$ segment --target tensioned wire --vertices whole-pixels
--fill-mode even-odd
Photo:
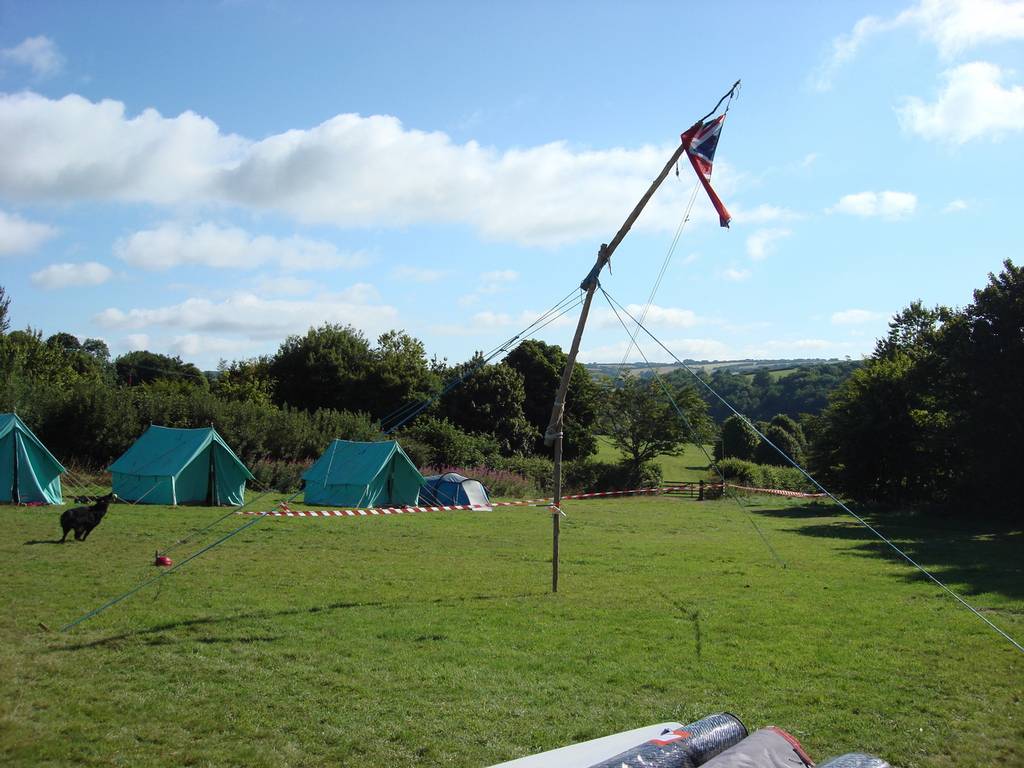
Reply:
[[[408,421],[440,397],[463,382],[484,364],[498,354],[508,348],[510,344],[527,334],[535,333],[577,306],[581,302],[575,289],[518,334],[488,352],[481,365],[475,366],[449,384],[440,394],[424,402],[415,404],[415,410],[388,430],[385,434],[392,432]],[[204,533],[235,514],[241,509],[251,505],[268,495],[272,490],[263,486],[258,496],[231,508],[223,515],[167,547],[157,552],[158,555],[164,555]],[[155,483],[143,496],[128,504],[135,505],[156,488],[159,483]],[[255,478],[253,482],[258,486],[262,486]],[[292,500],[297,493],[284,502]]]
[[[668,248],[660,270],[651,290],[646,303],[640,315],[641,321],[645,321],[666,273],[686,224],[690,221],[690,217],[699,187],[699,181],[694,184],[689,200],[679,224],[676,229],[674,236]],[[640,328],[636,328],[630,335],[630,341],[620,363],[620,375],[624,368],[631,350],[636,344],[636,338]]]
[[[730,411],[748,426],[766,443],[774,449],[777,453],[831,500],[905,560],[1010,643],[1019,651],[1024,652],[1024,646],[985,616],[981,612],[915,560],[892,541],[850,508],[820,483],[798,463],[776,445],[745,416],[739,412],[706,381],[696,374],[684,361],[679,358],[647,328],[636,320],[621,303],[611,297],[602,289],[606,297],[643,330],[646,335],[666,352],[709,392]]]
[[[391,434],[428,407],[474,374],[496,356],[509,351],[524,337],[534,334],[575,308],[582,302],[578,289],[574,289],[525,328],[499,345],[484,353],[464,371],[450,380],[440,392],[422,400],[403,405],[381,419],[381,426],[384,434]]]
[[[717,464],[707,452],[693,427],[658,374],[637,343],[636,338],[640,331],[639,324],[631,332],[609,300],[609,305],[629,337],[629,342],[619,365],[619,377],[623,376],[628,358],[633,348],[637,348],[651,372],[658,382],[669,401],[693,437],[694,444],[698,446],[722,481],[724,494],[735,500],[768,549],[784,569],[786,564],[769,542],[737,494],[726,487],[725,479]],[[699,180],[694,185],[687,205],[664,258],[660,269],[640,316],[640,322],[645,321],[673,257],[686,224],[690,221],[690,217],[699,187]]]
[[[63,626],[60,631],[64,632],[93,617],[133,595],[151,584],[163,578],[267,517],[267,512],[256,516],[242,525],[228,532],[216,540],[193,553],[176,564],[141,582],[126,592],[111,599]],[[577,303],[581,303],[578,289],[574,289],[570,293],[523,330],[489,353],[489,359],[511,347],[525,335],[534,333],[573,309]],[[225,515],[204,528],[169,547],[165,552],[215,525],[228,516]],[[437,397],[434,397],[400,422],[404,423],[416,415]],[[300,488],[281,503],[286,504],[292,501],[302,492]],[[468,373],[458,378],[448,389],[453,388],[468,378]],[[229,514],[235,514],[240,507],[233,507]],[[478,370],[478,365],[471,372]]]
[[[147,586],[164,578],[186,564],[257,523],[265,517],[267,512],[257,516],[182,560],[178,563],[145,580],[126,592],[108,601],[61,627],[60,632],[66,631],[113,606],[141,590]],[[301,491],[296,491],[292,496],[285,500],[285,504],[295,498]]]
[[[785,560],[778,554],[739,497],[728,489],[724,475],[713,458],[707,451],[696,430],[676,401],[663,379],[653,367],[639,344],[635,347],[644,360],[668,401],[690,433],[692,440],[699,448],[720,478],[722,483],[723,493],[733,499],[743,512],[771,554],[783,568],[787,567]],[[614,304],[611,301],[603,286],[601,290],[613,312],[627,334],[631,333]]]
[[[425,399],[399,409],[392,417],[393,423],[382,432],[386,435],[393,433],[420,414],[435,402],[470,378],[497,356],[509,352],[519,343],[523,336],[532,335],[577,307],[583,302],[575,296],[572,301],[560,308],[557,314],[551,314],[551,310],[544,315],[551,315],[542,323],[538,325],[536,321],[529,328],[512,337],[485,355],[481,355],[473,364],[453,379],[439,392]]]

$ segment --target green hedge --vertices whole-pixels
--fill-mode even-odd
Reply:
[[[729,458],[718,462],[718,467],[727,482],[754,487],[805,492],[811,492],[818,490],[795,468],[756,464],[745,460]],[[713,475],[713,480],[718,480],[717,475]]]

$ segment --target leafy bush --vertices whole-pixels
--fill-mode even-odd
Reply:
[[[617,463],[587,460],[565,463],[563,485],[571,492],[578,492],[624,490],[646,487],[659,487],[662,481],[661,466],[653,462],[644,462],[637,471],[628,461]]]
[[[791,467],[781,467],[757,464],[752,462],[739,459],[726,459],[718,462],[718,467],[727,482],[753,487],[809,492],[816,490],[799,471]],[[719,480],[716,475],[714,479]]]
[[[258,483],[257,490],[268,488],[283,493],[295,491],[300,487],[301,476],[311,465],[312,461],[294,461],[263,458],[253,462],[248,466]]]
[[[447,420],[431,417],[420,417],[400,433],[399,439],[403,447],[417,465],[429,464],[436,466],[483,466],[489,464],[491,459],[499,454],[499,447],[496,439],[488,435],[478,435],[466,433]]]
[[[717,461],[718,470],[727,481],[743,485],[756,486],[760,480],[760,467],[752,462],[734,458],[727,458]],[[718,479],[717,474],[712,471],[713,475]]]
[[[533,456],[513,456],[511,457],[495,457],[492,461],[491,466],[496,469],[500,469],[522,475],[542,493],[549,494],[553,492],[553,461],[545,457]]]

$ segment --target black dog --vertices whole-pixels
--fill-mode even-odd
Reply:
[[[113,492],[97,499],[91,506],[71,508],[63,512],[60,520],[63,531],[63,536],[59,543],[65,542],[68,533],[73,530],[75,540],[84,541],[92,530],[101,522],[107,511],[108,506],[111,502],[119,500]]]

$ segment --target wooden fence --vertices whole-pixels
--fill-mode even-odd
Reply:
[[[700,500],[719,498],[722,494],[722,484],[703,481],[682,481],[664,480],[662,486],[664,495]]]

